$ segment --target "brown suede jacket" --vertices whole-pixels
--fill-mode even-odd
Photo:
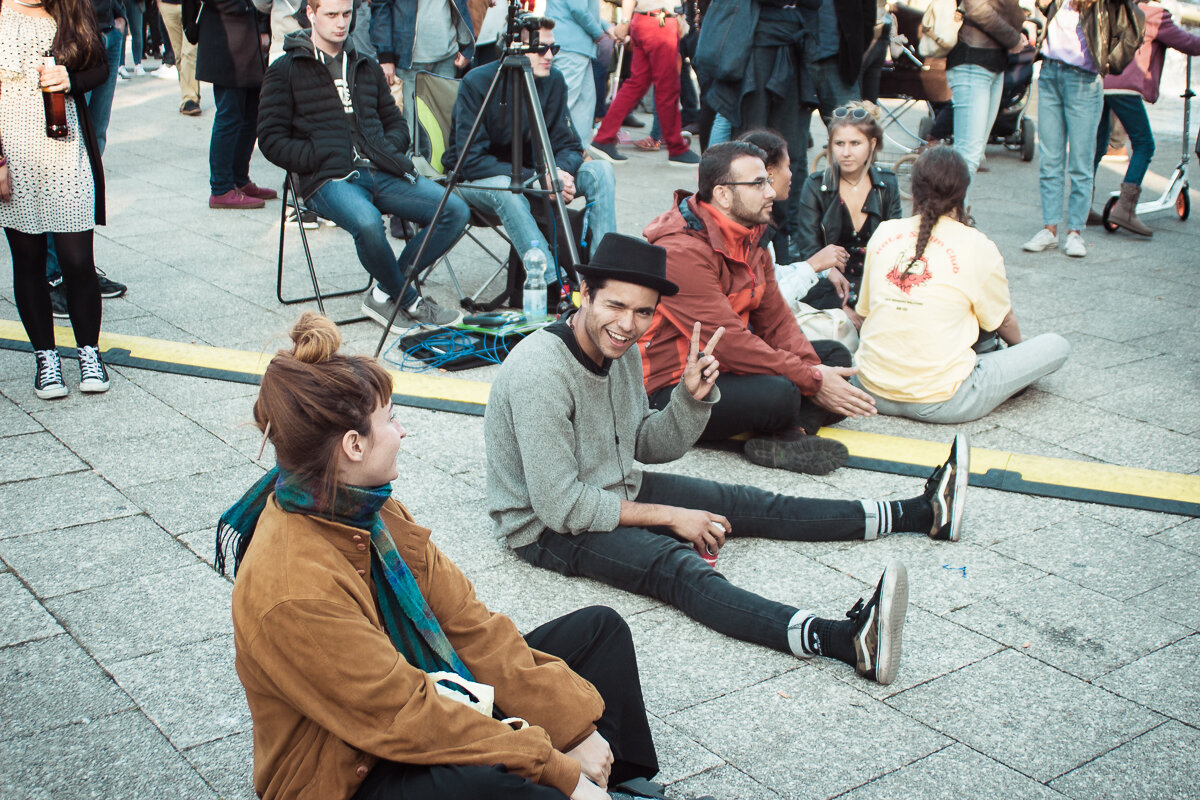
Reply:
[[[509,618],[489,611],[476,597],[470,581],[429,539],[430,531],[417,525],[402,504],[390,499],[380,513],[451,644],[478,681],[495,686],[495,703],[505,714],[526,719],[531,726],[520,731],[438,694],[430,677],[401,658],[384,629],[375,602],[366,532],[330,521],[283,511],[271,496],[237,576],[233,592],[236,662],[253,720],[255,790],[264,800],[344,800],[351,797],[379,758],[411,764],[504,765],[511,771],[570,795],[579,780],[579,763],[563,754],[593,732],[604,705],[593,686],[570,670],[561,660],[529,648]]]
[[[722,325],[726,330],[717,350],[721,373],[781,375],[791,380],[804,395],[816,394],[822,384],[820,361],[778,289],[772,259],[763,242],[767,225],[754,228],[744,262],[731,254],[716,220],[688,192],[676,191],[673,207],[653,220],[642,232],[646,240],[667,250],[666,277],[680,287],[676,295],[662,297],[650,328],[641,338],[644,383],[649,394],[680,382],[685,365],[694,323],[700,321],[702,347]]]

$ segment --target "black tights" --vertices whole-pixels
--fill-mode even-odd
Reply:
[[[53,319],[49,290],[46,278],[47,234],[29,234],[5,227],[12,257],[16,306],[29,339],[35,350],[54,349]],[[71,233],[53,233],[55,248],[63,276],[63,286],[77,346],[97,346],[101,324],[101,301],[93,257],[93,230]]]

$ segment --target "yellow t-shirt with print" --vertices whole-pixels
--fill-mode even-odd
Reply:
[[[867,244],[863,278],[856,310],[864,317],[856,359],[861,383],[869,392],[892,401],[926,404],[950,400],[974,367],[977,357],[972,348],[982,330],[995,331],[1012,307],[1002,257],[996,245],[978,231],[944,216],[935,223],[921,262],[910,268],[909,263],[915,251],[920,217],[913,217],[882,222]]]

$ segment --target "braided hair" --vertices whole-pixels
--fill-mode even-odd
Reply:
[[[905,272],[915,269],[922,260],[934,226],[941,216],[950,216],[960,222],[965,222],[967,218],[964,206],[965,196],[970,183],[969,171],[965,161],[951,146],[938,145],[924,151],[913,164],[911,179],[913,210],[920,218],[916,248]]]

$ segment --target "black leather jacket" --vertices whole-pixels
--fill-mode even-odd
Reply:
[[[848,244],[837,240],[841,227],[839,204],[838,180],[834,169],[828,166],[825,170],[809,175],[801,188],[799,222],[796,238],[799,258],[807,260],[829,244]],[[891,170],[872,165],[869,169],[871,188],[864,203],[867,218],[862,231],[864,238],[869,238],[881,221],[902,217],[899,186],[896,176]]]

